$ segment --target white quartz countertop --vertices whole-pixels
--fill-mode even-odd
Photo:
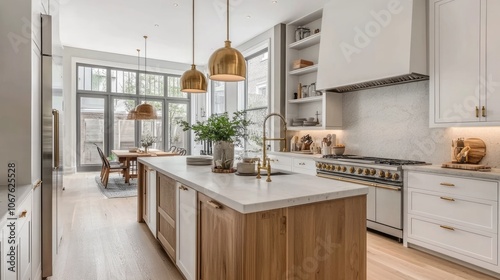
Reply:
[[[443,174],[444,175],[451,175],[469,177],[481,179],[500,180],[500,169],[496,168],[491,169],[491,171],[484,172],[482,171],[473,171],[460,169],[442,168],[441,165],[435,165],[413,166],[409,165],[407,166],[403,166],[403,170],[414,171]]]
[[[268,155],[287,156],[289,157],[300,158],[318,159],[322,158],[322,155],[320,154],[304,153],[296,152],[267,152]]]
[[[0,185],[0,225],[4,223],[6,221],[8,210],[8,189],[7,185]],[[14,194],[15,196],[15,202],[16,206],[19,206],[23,201],[26,197],[32,187],[31,185],[24,185],[20,186],[16,186],[16,190]]]
[[[262,179],[257,179],[253,176],[238,176],[233,173],[227,174],[213,173],[210,166],[200,166],[186,165],[185,157],[141,157],[138,161],[176,180],[185,185],[194,189],[243,214],[269,210],[348,197],[368,194],[368,187],[355,184],[289,172],[291,175],[279,175],[271,176],[272,182],[266,182],[266,177],[262,175]]]

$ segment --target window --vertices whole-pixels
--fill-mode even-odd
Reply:
[[[77,64],[77,73],[78,131],[77,140],[78,144],[77,161],[79,171],[98,170],[100,162],[94,143],[102,148],[106,155],[111,155],[111,149],[127,149],[140,146],[139,142],[143,135],[149,134],[157,138],[157,142],[153,144],[153,148],[167,150],[173,145],[184,148],[189,150],[189,133],[184,132],[177,125],[178,120],[189,120],[190,112],[190,96],[180,91],[180,76],[162,73],[142,72],[135,70],[89,65]],[[127,113],[145,100],[156,108],[158,119],[141,121],[127,120]]]
[[[247,118],[251,120],[253,123],[248,129],[248,133],[249,137],[244,145],[247,150],[258,150],[262,148],[262,129],[264,118],[269,114],[269,98],[270,100],[268,89],[270,70],[268,57],[269,53],[267,48],[266,48],[247,57],[247,78],[245,82],[244,109],[247,113]]]
[[[225,112],[226,110],[225,97],[225,82],[213,81],[211,81],[212,91],[212,114],[220,114]]]

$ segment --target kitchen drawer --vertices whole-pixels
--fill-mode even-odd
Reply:
[[[460,177],[414,172],[408,172],[408,188],[414,188],[440,192],[451,195],[465,196],[482,199],[498,201],[498,182],[490,181],[486,181],[478,179],[468,179]]]
[[[32,191],[30,191],[28,195],[26,197],[20,204],[16,205],[15,217],[17,217],[18,218],[17,223],[18,223],[16,227],[18,229],[20,229],[28,219],[27,219],[32,213]],[[23,212],[26,211],[25,215]]]
[[[474,259],[497,265],[497,254],[498,250],[497,235],[489,233],[481,233],[455,226],[418,216],[408,215],[408,237],[413,238],[438,247],[459,254],[454,256],[460,259],[460,255]]]
[[[293,158],[293,169],[295,172],[295,168],[307,169],[312,170],[316,170],[316,161],[312,159],[298,158]],[[316,174],[315,172],[314,174]]]
[[[271,166],[277,165],[284,166],[292,166],[292,157],[277,155],[269,155],[268,157],[270,158],[271,162]]]
[[[471,198],[445,196],[427,191],[409,188],[409,201],[408,210],[410,214],[424,215],[428,217],[437,219],[455,224],[480,230],[485,230],[493,233],[497,233],[498,211],[498,203],[488,200],[482,200]]]

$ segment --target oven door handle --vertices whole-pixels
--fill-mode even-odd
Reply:
[[[347,178],[322,174],[317,174],[317,177],[327,178],[328,179],[332,179],[345,182],[354,183],[363,185],[368,186],[381,188],[396,191],[401,191],[401,187],[397,187],[386,185],[376,183],[372,183],[364,181]]]

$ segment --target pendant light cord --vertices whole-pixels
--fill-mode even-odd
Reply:
[[[227,25],[226,23],[227,27],[227,41],[229,41],[229,0],[227,0]]]
[[[145,52],[144,50],[145,56],[145,68],[144,72],[145,76],[145,96],[144,101],[146,104],[147,100],[147,87],[148,83],[147,74],[147,38],[149,37],[145,36],[144,35],[145,43]]]
[[[195,0],[193,0],[192,3],[192,39],[193,48],[192,49],[192,64],[195,65]]]

